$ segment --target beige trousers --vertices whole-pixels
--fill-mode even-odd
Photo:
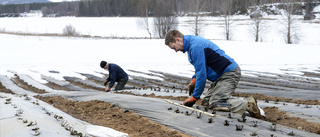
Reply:
[[[232,95],[236,88],[241,76],[241,71],[239,65],[235,70],[227,72],[220,76],[216,81],[212,83],[207,92],[207,94],[204,98],[203,100],[209,102],[209,105],[216,103],[220,101],[226,100],[229,105],[230,103],[231,107],[230,111],[236,113],[242,114],[246,111],[247,103],[244,99],[235,97],[232,97]]]

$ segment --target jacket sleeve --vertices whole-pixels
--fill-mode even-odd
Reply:
[[[200,97],[203,92],[205,86],[206,80],[206,68],[204,50],[203,48],[193,48],[192,53],[191,51],[191,56],[195,70],[195,76],[196,80],[194,92],[192,96],[196,99],[200,99]]]
[[[106,80],[110,82],[110,81],[111,80],[109,76]]]
[[[109,75],[110,81],[109,88],[112,88],[116,81],[117,76],[117,72],[114,70],[110,71],[111,73]]]

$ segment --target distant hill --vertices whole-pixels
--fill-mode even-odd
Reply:
[[[1,5],[12,4],[18,4],[33,3],[48,3],[52,1],[49,0],[1,0],[0,3]]]

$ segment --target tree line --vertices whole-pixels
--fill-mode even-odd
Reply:
[[[149,10],[148,11],[149,16],[158,16],[156,15],[166,16],[175,14],[176,15],[182,15],[190,13],[194,11],[194,2],[197,1],[204,3],[201,9],[200,8],[201,12],[207,12],[213,15],[220,13],[220,6],[225,0],[82,0],[78,1],[45,3],[15,4],[5,5],[0,5],[0,14],[5,13],[19,13],[28,12],[31,10],[42,10],[43,15],[45,16],[54,14],[56,16],[67,16],[90,17],[115,16],[145,16],[145,10]],[[246,14],[248,6],[251,6],[253,2],[246,0],[237,0],[233,2],[233,12],[237,11],[241,14]],[[266,3],[270,3],[279,2],[279,0],[255,0],[258,1],[266,1]]]
[[[249,6],[255,15],[252,16],[252,26],[251,31],[255,38],[255,42],[262,41],[261,35],[268,29],[262,16],[262,11],[268,9],[268,4],[273,3],[278,3],[277,8],[285,10],[285,12],[277,13],[282,15],[282,19],[280,22],[285,28],[284,32],[286,44],[298,43],[299,37],[298,26],[296,24],[297,19],[294,15],[303,15],[303,5],[307,5],[308,9],[312,11],[312,3],[319,3],[320,0],[81,0],[83,1],[78,1],[54,3],[23,4],[13,5],[0,5],[0,13],[15,13],[28,12],[28,10],[37,10],[41,9],[44,17],[49,16],[66,16],[89,17],[120,16],[133,16],[140,17],[138,21],[139,27],[148,31],[151,39],[153,36],[163,38],[168,31],[172,29],[176,29],[179,23],[177,17],[186,15],[189,16],[194,17],[193,22],[190,28],[194,35],[201,35],[202,29],[201,17],[204,15],[209,16],[213,16],[218,15],[224,18],[224,33],[226,40],[232,40],[232,20],[231,16],[235,14],[248,14]],[[154,28],[150,28],[151,25]]]

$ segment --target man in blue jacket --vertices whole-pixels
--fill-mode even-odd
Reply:
[[[180,51],[184,53],[187,52],[189,61],[195,68],[195,74],[192,78],[191,82],[188,86],[189,90],[189,94],[191,97],[184,101],[183,105],[187,106],[192,107],[201,96],[205,87],[206,81],[207,79],[212,82],[211,86],[208,90],[207,94],[203,99],[202,105],[209,105],[209,109],[221,110],[225,110],[237,113],[242,114],[247,110],[253,117],[260,118],[260,111],[257,105],[256,100],[252,97],[247,98],[243,99],[232,97],[232,94],[235,90],[241,76],[241,72],[240,68],[237,63],[215,44],[207,39],[198,36],[188,35],[184,35],[177,30],[171,30],[166,34],[165,43],[169,47],[177,52]]]
[[[109,71],[109,77],[105,80],[104,85],[105,87],[109,81],[110,82],[109,86],[106,90],[106,92],[109,92],[112,87],[114,86],[115,82],[118,82],[117,87],[116,85],[115,90],[119,90],[123,89],[126,84],[128,80],[128,76],[126,72],[119,66],[115,64],[111,63],[107,63],[106,61],[101,61],[100,63],[100,67],[108,71]]]

